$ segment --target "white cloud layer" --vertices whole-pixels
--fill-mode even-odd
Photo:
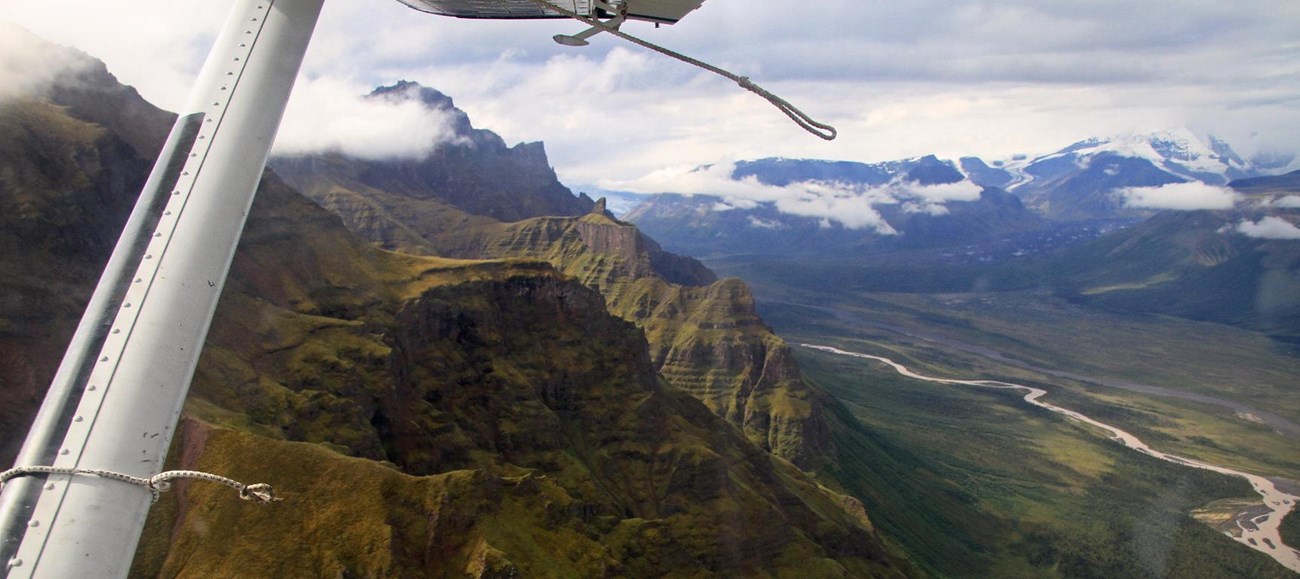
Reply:
[[[1273,200],[1271,204],[1273,207],[1284,208],[1300,208],[1300,195],[1287,195]]]
[[[465,144],[466,138],[456,135],[450,111],[430,109],[415,99],[402,101],[385,98],[368,98],[362,94],[366,89],[330,78],[313,80],[299,79],[272,150],[276,155],[301,155],[320,152],[338,152],[364,159],[421,158],[443,144]]]
[[[981,187],[967,181],[949,184],[925,185],[900,180],[880,187],[872,187],[836,182],[806,181],[780,186],[765,184],[752,175],[734,180],[735,163],[725,162],[697,168],[682,166],[654,171],[638,179],[602,181],[599,185],[602,189],[646,194],[671,193],[717,197],[719,201],[712,207],[716,211],[753,208],[761,204],[770,204],[781,213],[820,219],[825,226],[836,223],[850,229],[870,228],[880,234],[892,235],[897,233],[876,210],[876,206],[901,204],[905,211],[941,215],[947,213],[946,203],[979,200]],[[770,228],[773,224],[750,218],[751,226]]]
[[[1293,224],[1277,216],[1266,216],[1255,222],[1249,221],[1242,221],[1236,227],[1236,231],[1249,237],[1265,239],[1286,240],[1300,240],[1300,228]]]
[[[1156,187],[1143,187],[1125,188],[1118,190],[1127,207],[1174,210],[1219,210],[1232,208],[1236,200],[1236,195],[1231,189],[1197,182],[1167,184]]]
[[[840,183],[803,182],[780,186],[768,185],[751,176],[733,180],[734,163],[719,163],[704,167],[693,168],[681,166],[654,171],[638,179],[625,181],[604,181],[599,185],[604,189],[650,194],[659,193],[675,193],[687,195],[704,195],[720,198],[713,210],[751,209],[761,204],[771,204],[780,212],[792,215],[819,218],[827,227],[833,222],[851,229],[870,228],[881,234],[894,234],[894,230],[872,206],[896,202],[883,190],[857,188]]]
[[[26,30],[11,23],[0,21],[0,102],[19,95],[43,94],[57,76],[72,69],[86,65],[88,61],[66,51],[50,51],[39,48],[39,40]]]

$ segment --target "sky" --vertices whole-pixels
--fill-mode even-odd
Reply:
[[[765,101],[728,81],[603,34],[585,48],[560,47],[550,36],[576,33],[585,27],[572,21],[473,21],[419,14],[394,0],[328,0],[310,47],[276,147],[282,153],[343,146],[372,157],[422,154],[449,136],[447,119],[411,110],[379,109],[359,98],[375,87],[409,79],[445,92],[477,126],[497,132],[509,143],[542,140],[561,180],[575,190],[608,187],[704,165],[775,156],[876,162],[934,154],[946,159],[969,155],[992,159],[1049,153],[1083,138],[1184,127],[1221,136],[1246,156],[1261,151],[1300,152],[1300,3],[1293,0],[1170,0],[1166,1],[950,0],[825,0],[816,4],[769,0],[709,0],[675,26],[629,22],[622,30],[748,77],[840,132],[830,143],[805,133]],[[224,0],[4,0],[3,16],[50,40],[80,49],[105,61],[110,71],[163,109],[178,110],[232,2]]]

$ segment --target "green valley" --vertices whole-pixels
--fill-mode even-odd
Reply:
[[[754,287],[763,317],[790,343],[815,343],[892,358],[926,375],[958,378],[1008,380],[1049,390],[1045,400],[1126,430],[1160,450],[1277,478],[1300,480],[1300,457],[1295,452],[1296,435],[1263,424],[1265,413],[1283,424],[1297,420],[1295,391],[1300,363],[1284,345],[1251,331],[1161,316],[1106,313],[1036,292],[941,294],[876,293],[812,283],[788,284],[788,272],[759,258],[734,258],[709,263],[720,274],[739,275]],[[921,544],[965,526],[998,575],[1125,576],[1286,575],[1286,571],[1267,558],[1226,539],[1191,516],[1191,511],[1217,499],[1238,497],[1258,505],[1259,499],[1244,481],[1177,466],[1132,452],[1090,428],[1026,404],[1014,393],[916,381],[879,364],[796,347],[806,377],[844,403],[852,417],[872,430],[877,447],[893,447],[918,487],[891,500],[905,502],[957,497],[970,521],[892,517],[890,504],[873,505],[874,520],[889,534]],[[1236,407],[1134,391],[1143,386],[1228,402]],[[952,561],[939,573],[965,575],[970,561]],[[858,273],[829,268],[821,279]],[[902,534],[891,525],[908,526]],[[947,514],[964,512],[947,506]]]

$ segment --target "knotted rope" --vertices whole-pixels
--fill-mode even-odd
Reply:
[[[554,11],[596,28],[637,45],[713,73],[733,81],[743,88],[760,96],[777,108],[803,129],[825,140],[834,140],[838,134],[833,126],[817,121],[787,101],[754,83],[747,77],[741,76],[678,52],[660,46],[623,32],[596,19],[584,16],[574,11],[546,0],[529,0],[543,8]]]
[[[184,470],[166,471],[148,478],[137,477],[107,470],[44,466],[27,466],[14,468],[0,473],[0,489],[10,479],[20,476],[39,474],[82,475],[93,475],[146,487],[152,494],[154,503],[158,500],[160,494],[169,490],[174,480],[184,478],[202,480],[222,484],[237,491],[241,499],[261,503],[268,503],[283,500],[276,496],[271,486],[264,483],[247,485],[226,477],[198,471]]]

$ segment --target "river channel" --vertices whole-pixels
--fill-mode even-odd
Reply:
[[[834,354],[878,361],[890,366],[899,373],[910,378],[929,382],[990,388],[1020,390],[1026,392],[1023,399],[1028,403],[1094,426],[1108,432],[1114,441],[1134,450],[1159,459],[1190,467],[1203,469],[1246,479],[1263,500],[1264,512],[1252,516],[1245,520],[1238,519],[1239,534],[1229,534],[1234,540],[1271,557],[1292,571],[1300,572],[1300,551],[1284,544],[1280,538],[1279,527],[1284,517],[1295,508],[1300,497],[1281,491],[1274,482],[1264,477],[1206,463],[1155,450],[1128,432],[1093,419],[1078,412],[1041,401],[1046,392],[1042,389],[1013,383],[990,380],[963,380],[931,377],[919,374],[896,362],[885,357],[845,351],[834,347],[804,343],[804,347]]]

